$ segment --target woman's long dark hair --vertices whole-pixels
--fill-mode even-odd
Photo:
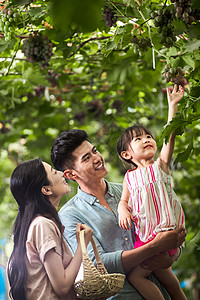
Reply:
[[[27,272],[25,260],[26,256],[26,243],[28,230],[31,223],[38,214],[54,219],[60,230],[61,233],[62,227],[57,211],[45,195],[41,191],[42,186],[51,184],[50,183],[47,178],[47,174],[40,158],[28,161],[27,161],[17,166],[11,175],[10,188],[13,195],[18,204],[18,214],[15,221],[14,228],[14,248],[8,263],[8,275],[10,286],[10,290],[9,294],[12,300],[26,300],[26,286]]]

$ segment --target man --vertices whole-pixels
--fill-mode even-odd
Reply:
[[[63,171],[66,178],[76,181],[79,186],[78,193],[68,202],[63,207],[59,213],[62,222],[65,227],[64,236],[74,254],[77,246],[75,231],[76,223],[84,223],[93,229],[95,241],[102,260],[109,273],[127,273],[138,264],[151,269],[170,267],[180,254],[179,248],[174,257],[169,257],[167,251],[180,246],[184,242],[186,233],[184,228],[163,232],[158,234],[153,241],[139,248],[134,249],[134,228],[126,231],[119,227],[117,209],[120,200],[122,189],[122,184],[108,183],[104,178],[107,174],[107,170],[102,156],[92,144],[88,140],[87,133],[82,130],[74,129],[63,132],[55,141],[52,147],[51,156],[52,161],[56,169]],[[139,300],[143,299],[137,290],[126,281],[124,287],[119,294],[110,298],[115,299],[132,300],[130,299]],[[169,299],[169,296],[153,274],[150,274],[149,278],[156,283],[162,292],[165,299]],[[94,260],[94,256],[91,245],[88,248],[88,252],[92,260]]]

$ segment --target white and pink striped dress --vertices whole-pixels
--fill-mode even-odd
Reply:
[[[137,234],[141,242],[145,243],[153,239],[158,232],[175,228],[185,224],[185,220],[184,213],[181,204],[172,188],[172,177],[164,172],[159,166],[156,160],[154,164],[145,168],[127,171],[126,175],[125,175],[130,193],[129,206],[131,207],[133,216],[136,218],[135,223],[136,234]]]

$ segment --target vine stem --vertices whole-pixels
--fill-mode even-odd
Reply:
[[[121,15],[126,18],[126,17],[118,8],[114,3],[115,2],[113,2],[109,0],[108,1],[119,13]]]
[[[79,48],[83,47],[85,44],[91,41],[96,40],[102,40],[110,38],[112,36],[104,36],[100,37],[97,37],[91,38],[85,41],[80,43],[79,46]]]
[[[196,98],[190,95],[188,95],[188,97],[191,101],[196,102],[200,100],[200,97]]]
[[[164,57],[165,59],[166,57],[166,56],[158,51],[155,47],[152,41],[151,32],[150,25],[149,27],[148,21],[150,20],[146,20],[144,15],[140,9],[138,9],[138,11],[144,21],[147,25],[148,30],[149,34],[149,38],[150,38],[153,49],[153,55],[155,55],[154,51],[155,52]],[[155,57],[153,57],[153,60],[155,64]]]
[[[152,40],[150,27],[148,23],[148,20],[146,20],[141,10],[139,8],[138,11],[144,21],[147,25],[149,34],[149,37],[151,41],[151,43],[154,47]]]
[[[150,18],[145,20],[140,26],[141,27],[150,20],[152,19],[151,16]]]
[[[5,75],[6,77],[8,75],[11,67],[13,63],[17,53],[18,52],[21,41],[21,39],[20,39],[15,51],[12,58],[11,62],[8,67],[8,69]]]
[[[168,0],[165,0],[165,2],[163,8],[165,8]]]
[[[119,5],[124,6],[128,6],[126,4],[115,2],[108,0],[109,1],[104,1],[107,3]]]

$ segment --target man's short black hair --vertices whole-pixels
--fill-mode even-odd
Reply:
[[[88,136],[86,132],[83,130],[77,129],[73,129],[71,130],[67,130],[60,134],[53,144],[51,151],[51,159],[54,166],[57,170],[63,171],[68,168],[73,169],[75,157],[74,158],[73,152],[77,147],[81,145],[83,141],[88,140]]]

